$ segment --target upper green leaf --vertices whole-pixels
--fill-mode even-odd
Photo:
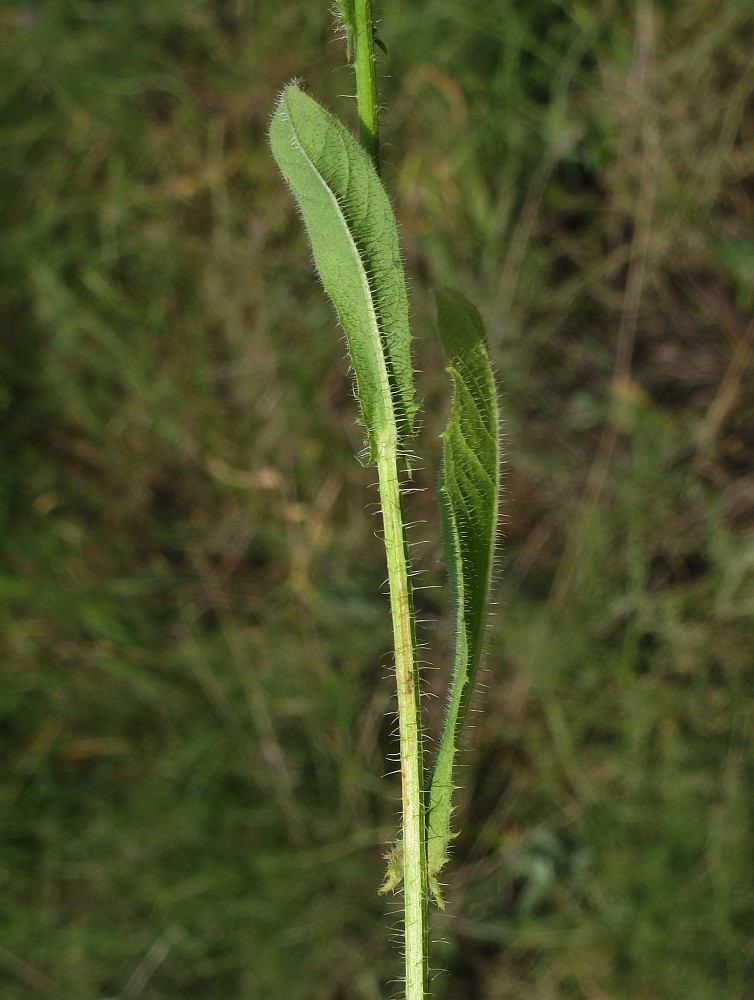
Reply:
[[[448,288],[436,291],[439,337],[450,364],[448,369],[455,387],[450,419],[443,435],[443,461],[439,486],[445,560],[450,576],[456,628],[454,663],[442,736],[430,784],[428,820],[428,863],[431,888],[439,906],[444,907],[436,876],[447,860],[447,848],[452,837],[451,824],[454,763],[482,650],[493,567],[500,492],[500,431],[496,387],[488,356],[482,319],[474,306],[459,293]]]
[[[293,84],[282,92],[271,122],[270,143],[275,158],[298,203],[310,241],[315,264],[326,291],[333,302],[347,338],[371,460],[375,460],[378,446],[389,439],[399,443],[412,434],[416,409],[411,361],[407,295],[394,212],[370,159],[346,128],[333,116]]]

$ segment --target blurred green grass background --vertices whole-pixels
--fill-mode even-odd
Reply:
[[[301,228],[266,148],[265,127],[278,89],[303,74],[317,96],[354,126],[353,85],[325,3],[224,0],[48,0],[0,5],[0,193],[3,209],[1,310],[0,805],[0,995],[6,1000],[176,1000],[376,1000],[397,994],[401,957],[386,942],[397,908],[375,894],[397,813],[388,623],[373,477],[353,460],[361,439],[335,319],[313,276]],[[432,487],[449,391],[432,334],[431,286],[462,287],[486,316],[507,422],[505,546],[480,706],[467,754],[447,918],[434,924],[437,1000],[745,1000],[754,994],[754,364],[754,7],[751,2],[503,0],[379,3],[386,178],[401,224],[425,406],[420,481],[430,489],[411,498],[417,565],[428,587],[416,595],[431,664],[446,665],[452,644]],[[441,697],[426,699],[427,724],[436,733]],[[445,672],[429,670],[427,691],[442,696]]]

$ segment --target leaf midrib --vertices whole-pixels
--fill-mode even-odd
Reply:
[[[351,248],[357,262],[362,287],[365,291],[371,321],[370,334],[376,343],[381,387],[381,400],[386,413],[389,425],[386,432],[380,434],[375,427],[374,442],[377,447],[392,444],[397,447],[398,439],[397,422],[393,402],[392,392],[375,301],[375,295],[357,243],[353,236],[349,221],[336,195],[298,138],[297,128],[290,111],[286,108],[296,146],[311,169],[314,176],[331,200],[342,222]],[[348,164],[348,174],[343,189],[347,189],[350,178],[350,164]],[[348,163],[348,157],[343,158]]]

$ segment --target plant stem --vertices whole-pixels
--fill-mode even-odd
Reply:
[[[361,143],[369,154],[378,173],[380,173],[379,127],[375,63],[374,56],[374,39],[371,0],[354,0],[355,36],[355,59],[354,64],[357,89],[357,104]]]
[[[428,885],[423,777],[422,733],[418,668],[416,649],[414,615],[396,447],[392,441],[379,447],[377,464],[382,508],[394,638],[399,724],[403,824],[402,831],[405,925],[406,1000],[425,1000],[428,994],[428,957],[427,953]]]
[[[377,460],[394,638],[399,727],[402,797],[402,837],[405,925],[406,1000],[426,1000],[428,993],[428,880],[423,773],[423,752],[419,676],[416,648],[415,623],[401,492],[396,432],[379,445]],[[371,0],[354,0],[355,68],[360,140],[376,168],[380,173],[379,128]]]

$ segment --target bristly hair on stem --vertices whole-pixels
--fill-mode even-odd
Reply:
[[[351,63],[353,59],[356,30],[355,17],[354,0],[336,0],[332,9],[332,13],[340,32],[345,39],[347,56],[348,62]]]
[[[380,170],[379,127],[375,60],[374,55],[375,41],[384,50],[384,45],[375,37],[371,0],[336,0],[332,12],[339,29],[345,40],[348,61],[354,65],[357,93],[357,104],[361,144],[369,155],[378,174]]]

